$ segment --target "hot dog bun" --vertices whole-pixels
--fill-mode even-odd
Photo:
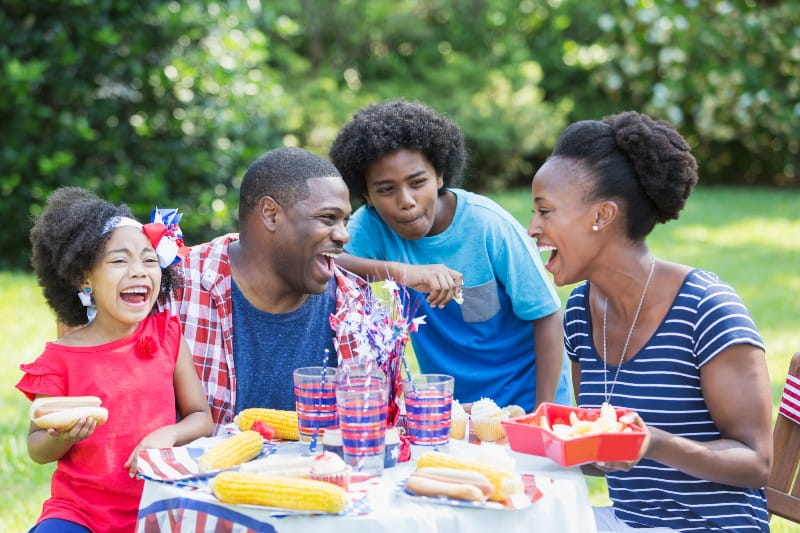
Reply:
[[[442,496],[455,499],[479,502],[486,502],[494,492],[494,487],[486,477],[478,472],[462,471],[445,467],[424,467],[417,470],[411,475],[406,483],[406,489],[414,494],[425,496]]]
[[[408,491],[414,494],[424,496],[442,496],[460,500],[480,502],[485,502],[487,498],[479,488],[473,485],[460,483],[454,483],[436,480],[414,474],[412,474],[407,481],[405,487]]]
[[[423,467],[415,470],[414,475],[425,478],[449,483],[466,484],[475,486],[482,492],[487,499],[493,495],[495,488],[485,475],[475,471],[467,471],[444,467]]]
[[[38,398],[33,402],[29,410],[30,417],[34,424],[43,429],[53,428],[59,431],[65,431],[70,429],[82,418],[94,418],[98,425],[105,423],[108,417],[108,412],[106,408],[100,406],[101,402],[100,398],[93,396],[54,396]]]

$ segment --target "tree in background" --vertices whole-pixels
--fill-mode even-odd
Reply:
[[[567,123],[632,108],[672,120],[694,145],[704,182],[798,185],[800,169],[800,3],[788,1],[764,8],[752,2],[525,0],[305,0],[278,2],[258,0],[167,2],[152,0],[73,0],[36,2],[9,0],[0,5],[0,118],[4,133],[0,157],[0,209],[6,228],[0,235],[0,268],[27,267],[29,218],[39,212],[47,194],[61,184],[85,185],[112,201],[126,201],[141,218],[156,204],[179,207],[188,214],[184,229],[191,244],[235,228],[239,180],[248,164],[263,152],[280,145],[299,145],[325,155],[339,127],[367,103],[401,97],[419,99],[452,116],[464,129],[470,150],[469,187],[489,190],[527,183]]]

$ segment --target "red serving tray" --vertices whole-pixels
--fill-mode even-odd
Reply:
[[[631,461],[637,458],[646,433],[636,426],[630,426],[631,432],[611,432],[566,439],[560,438],[550,431],[540,427],[540,420],[545,417],[551,428],[553,424],[570,424],[569,417],[571,412],[575,412],[579,419],[591,421],[596,420],[600,413],[600,409],[579,408],[547,403],[542,403],[533,413],[502,421],[508,442],[512,450],[523,453],[546,457],[563,466],[574,466],[596,462]],[[632,411],[628,409],[616,408],[617,418]]]

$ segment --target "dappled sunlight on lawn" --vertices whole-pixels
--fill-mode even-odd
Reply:
[[[733,223],[715,227],[700,225],[687,225],[679,226],[671,233],[674,239],[688,243],[699,243],[713,246],[715,249],[729,247],[737,247],[745,245],[754,247],[772,249],[776,251],[800,253],[800,222],[783,219],[759,218],[746,218]]]

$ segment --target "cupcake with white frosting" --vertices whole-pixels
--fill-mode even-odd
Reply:
[[[465,438],[467,430],[468,415],[461,404],[458,400],[453,400],[451,410],[451,416],[450,437],[454,439],[461,440]]]
[[[493,442],[501,439],[506,436],[502,427],[501,421],[508,416],[492,399],[486,398],[483,398],[473,403],[470,414],[470,424],[475,435],[478,440],[488,442]]]
[[[337,485],[347,490],[350,483],[352,468],[348,465],[336,454],[328,451],[322,451],[324,452],[314,457],[310,466],[310,477],[315,480],[329,482]]]

